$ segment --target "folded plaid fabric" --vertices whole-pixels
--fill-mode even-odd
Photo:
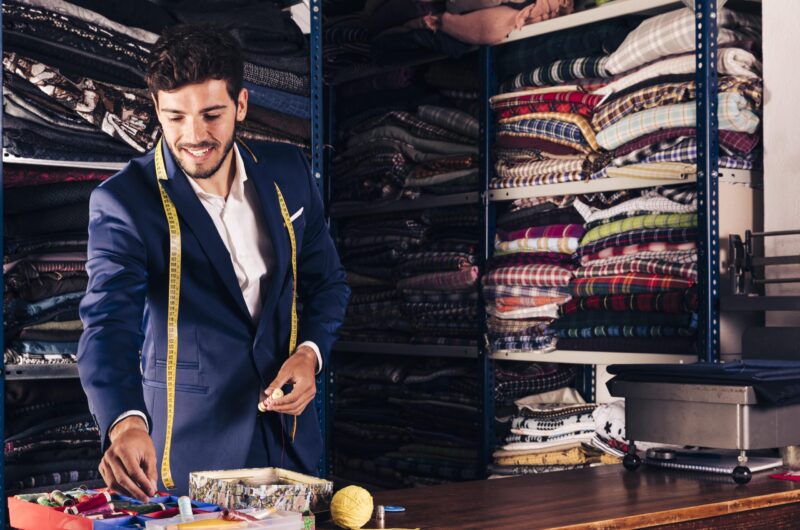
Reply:
[[[654,144],[671,139],[692,137],[696,136],[696,127],[677,127],[664,129],[639,137],[615,149],[613,153],[614,157],[622,157],[628,154]],[[719,145],[730,152],[745,155],[753,151],[760,142],[760,135],[728,130],[719,130]]]
[[[445,272],[424,274],[401,280],[397,282],[397,289],[425,289],[436,290],[467,289],[476,284],[479,273],[479,268],[474,266],[469,268],[454,272]]]
[[[695,80],[678,83],[667,83],[654,85],[644,88],[600,106],[592,118],[592,126],[598,131],[606,128],[628,115],[651,108],[690,101],[695,99],[696,86]],[[741,94],[751,101],[753,108],[757,109],[761,107],[763,92],[763,81],[759,78],[724,76],[719,79],[718,93],[733,92]]]
[[[560,311],[563,316],[582,311],[630,311],[676,313],[682,313],[696,311],[698,304],[698,297],[696,289],[687,289],[682,291],[678,291],[624,295],[596,295],[585,297],[574,297],[569,301],[561,306]]]
[[[522,334],[535,336],[547,334],[549,329],[549,318],[547,321],[535,320],[516,320],[500,319],[490,315],[487,319],[487,325],[492,337],[507,334]]]
[[[629,311],[586,310],[571,313],[562,316],[550,324],[550,329],[556,330],[586,328],[598,326],[619,326],[623,327],[632,326],[665,326],[689,328],[697,324],[697,313],[673,313]]]
[[[485,308],[487,314],[502,319],[553,319],[558,317],[559,304],[555,303],[542,306],[534,307],[518,308],[508,311],[504,311],[498,310],[495,306],[490,305]]]
[[[484,286],[483,291],[484,298],[488,300],[505,297],[534,297],[538,296],[553,297],[562,297],[569,294],[569,289],[566,285],[563,287],[533,287],[501,285],[488,285]]]
[[[567,146],[575,145],[585,148],[589,147],[589,142],[578,125],[567,121],[552,119],[521,119],[512,123],[498,124],[497,129],[498,134],[504,133],[529,135],[542,138],[556,142],[565,142]]]
[[[478,138],[479,134],[479,125],[478,120],[469,114],[460,110],[430,105],[422,105],[418,107],[417,112],[420,118],[425,121],[439,126],[452,131],[460,135],[470,138]]]
[[[639,260],[657,260],[668,263],[679,264],[696,264],[698,259],[696,249],[692,248],[688,250],[653,250],[635,251],[629,254],[624,254],[603,258],[591,259],[592,255],[583,256],[580,261],[581,265],[584,267],[607,265]],[[689,245],[694,246],[691,242]]]
[[[567,296],[551,297],[546,297],[541,296],[537,297],[508,297],[498,298],[493,302],[497,312],[508,312],[523,308],[537,307],[554,304],[560,305],[567,302],[571,297]]]
[[[660,229],[656,231],[650,230],[638,231],[611,237],[591,245],[586,250],[578,249],[577,254],[581,256],[581,263],[593,261],[615,257],[635,255],[644,252],[664,252],[689,251],[696,252],[696,243],[690,238],[697,233],[693,230],[681,229]],[[638,243],[629,241],[638,239],[643,241]],[[656,238],[656,240],[644,241],[651,238]],[[596,246],[594,251],[588,250]]]
[[[490,189],[502,189],[537,186],[562,183],[586,181],[591,177],[591,173],[584,171],[572,171],[570,172],[558,172],[538,175],[519,177],[497,178],[492,179],[490,183]]]
[[[694,127],[696,123],[696,105],[692,103],[684,103],[648,109],[625,117],[598,133],[596,139],[599,145],[606,150],[613,150],[634,139],[649,133],[662,129],[676,127]],[[719,128],[723,130],[731,130],[749,133],[755,133],[760,123],[759,117],[750,110],[752,105],[744,96],[734,93],[719,93],[718,98],[718,110]]]
[[[454,252],[434,252],[425,252],[409,253],[404,256],[404,261],[396,267],[396,272],[403,273],[439,272],[450,270],[459,270],[467,268],[475,264],[476,260],[475,256],[467,254]]]
[[[422,138],[427,138],[437,140],[453,141],[459,143],[470,143],[471,139],[439,126],[428,122],[411,113],[403,111],[390,111],[390,112],[363,122],[354,127],[351,132],[357,134],[368,131],[374,128],[385,125],[397,125],[402,127],[415,136]]]
[[[583,222],[582,216],[572,207],[560,208],[554,208],[544,211],[538,211],[534,208],[524,208],[506,212],[502,214],[498,214],[496,223],[498,228],[504,230],[516,230],[533,226],[556,224],[579,224]]]
[[[598,209],[590,207],[578,199],[573,204],[574,208],[582,215],[586,223],[590,223],[599,220],[608,219],[623,213],[634,211],[646,211],[656,213],[690,213],[696,211],[696,203],[685,204],[670,200],[669,198],[661,196],[655,197],[638,197],[624,202],[606,209]]]
[[[437,291],[415,290],[402,290],[400,293],[404,301],[410,303],[418,302],[423,303],[465,302],[478,300],[478,293],[473,291],[465,291],[447,292]]]
[[[494,270],[485,275],[484,280],[484,285],[530,286],[528,287],[545,286],[565,286],[569,284],[573,274],[569,271],[560,267],[552,265],[524,265],[518,266],[502,267]]]
[[[526,103],[510,107],[496,111],[495,116],[497,120],[501,123],[512,118],[527,115],[538,113],[549,113],[572,114],[591,119],[593,111],[592,107],[579,103],[572,103],[551,101],[549,102],[542,102]]]
[[[353,292],[349,300],[349,305],[355,305],[369,303],[384,302],[382,301],[396,300],[399,296],[397,291],[393,289],[388,290]]]
[[[523,122],[528,122],[534,120],[550,120],[563,123],[569,123],[575,125],[580,131],[583,138],[593,150],[598,151],[600,148],[595,137],[595,133],[589,122],[585,117],[575,114],[551,112],[536,112],[538,113],[524,114],[501,120],[498,123],[498,127]]]
[[[525,238],[579,238],[583,236],[585,231],[582,225],[578,224],[556,224],[544,226],[532,226],[529,228],[509,232],[498,230],[496,238],[502,241],[510,241]]]
[[[629,273],[610,277],[580,278],[574,279],[570,286],[573,296],[586,296],[612,294],[629,294],[653,292],[661,292],[675,290],[684,290],[693,286],[696,282],[686,279],[647,273]]]
[[[510,253],[543,251],[556,252],[560,252],[566,254],[572,254],[579,246],[579,238],[575,237],[559,238],[544,238],[522,238],[511,241],[495,240],[495,254],[500,255]]]
[[[522,149],[537,150],[543,154],[554,157],[559,156],[565,156],[579,154],[588,154],[592,152],[589,146],[562,139],[557,139],[536,133],[521,133],[506,131],[499,131],[496,135],[496,146],[501,149]]]
[[[697,215],[692,213],[666,213],[664,214],[651,214],[623,219],[609,224],[598,226],[587,232],[581,240],[581,247],[583,247],[609,237],[620,234],[647,229],[680,228],[691,228],[697,226]]]
[[[521,252],[511,254],[497,255],[493,256],[490,261],[490,267],[495,268],[514,265],[543,264],[548,264],[557,265],[570,270],[574,270],[576,264],[572,256],[558,252]]]
[[[500,402],[514,399],[528,395],[546,392],[567,386],[575,377],[575,370],[571,367],[560,367],[556,372],[539,375],[534,375],[528,378],[509,380],[502,380],[498,375],[494,391],[495,400]]]
[[[652,326],[626,326],[601,325],[597,326],[584,328],[574,328],[558,330],[558,337],[575,338],[612,337],[686,337],[696,335],[696,327],[692,328],[686,328],[671,326],[660,326],[656,325]]]
[[[602,96],[591,94],[584,92],[572,91],[527,93],[523,91],[504,94],[500,94],[489,99],[492,110],[497,111],[529,104],[541,103],[572,103],[586,106],[593,109],[604,100]]]
[[[657,260],[648,260],[638,259],[633,260],[604,265],[596,265],[581,267],[575,270],[574,274],[576,278],[585,278],[620,275],[631,272],[635,272],[659,274],[684,278],[697,281],[697,266],[695,263],[687,264],[679,264]]]
[[[542,86],[555,85],[578,79],[608,77],[610,72],[606,69],[607,56],[597,56],[555,61],[551,64],[518,74],[511,79],[501,84],[500,91],[509,91],[530,86]]]
[[[503,352],[514,351],[538,351],[542,352],[555,350],[556,338],[549,336],[530,336],[520,335],[500,338],[491,341],[491,347],[494,352],[505,351]]]
[[[589,159],[584,156],[578,156],[562,159],[531,160],[520,162],[510,162],[504,159],[498,159],[495,165],[496,175],[501,178],[511,178],[515,177],[519,178],[556,173],[582,172],[589,171],[592,165]]]

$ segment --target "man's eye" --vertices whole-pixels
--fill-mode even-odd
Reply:
[[[207,115],[205,116],[206,120],[211,121],[213,121],[219,118],[221,116],[218,114],[214,115]]]
[[[173,122],[177,122],[182,120],[182,117],[178,116],[176,117],[170,117],[169,116],[168,121]]]

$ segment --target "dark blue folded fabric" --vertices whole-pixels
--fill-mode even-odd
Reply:
[[[247,89],[249,93],[249,98],[252,103],[256,105],[279,111],[285,114],[305,119],[310,119],[310,98],[276,90],[256,85],[245,81],[242,86]]]

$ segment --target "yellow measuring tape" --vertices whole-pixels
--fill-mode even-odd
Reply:
[[[162,481],[167,489],[174,488],[174,482],[171,475],[170,462],[171,443],[175,409],[175,391],[178,351],[178,318],[180,294],[181,264],[181,234],[176,208],[160,182],[168,179],[163,156],[163,138],[155,148],[155,159],[156,173],[161,199],[168,225],[170,244],[168,290],[167,337],[167,419],[164,449],[161,468]],[[296,347],[298,324],[296,305],[297,275],[296,240],[292,222],[281,191],[277,183],[275,185],[283,220],[288,232],[291,248],[292,280],[293,278],[289,355],[293,354]],[[295,416],[291,438],[294,440],[298,423]],[[244,145],[251,155],[252,151]]]

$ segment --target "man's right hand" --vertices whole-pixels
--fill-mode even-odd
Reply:
[[[104,455],[99,467],[100,472],[108,487],[114,490],[138,499],[145,502],[157,492],[156,454],[154,445],[148,433],[147,427],[143,419],[137,416],[129,416],[118,423],[109,431],[110,446]]]

